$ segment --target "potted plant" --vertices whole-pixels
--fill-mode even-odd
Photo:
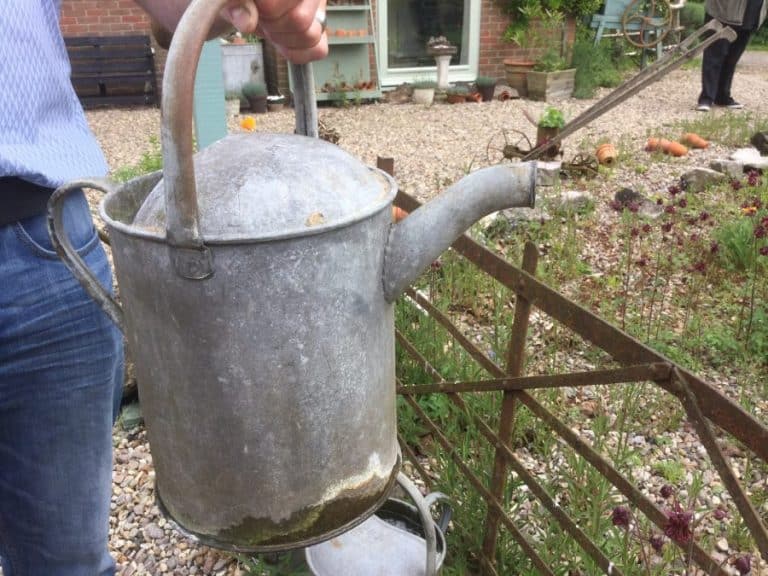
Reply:
[[[494,78],[483,76],[478,76],[475,81],[475,86],[482,96],[482,101],[487,102],[492,101],[493,99],[496,83],[496,79]]]
[[[240,112],[241,92],[232,90],[225,93],[225,101],[226,107],[227,117],[233,117],[237,116]]]
[[[446,89],[446,101],[450,104],[462,103],[466,102],[469,92],[468,88],[465,86],[460,85],[456,86],[453,86]]]
[[[437,82],[432,80],[420,80],[412,84],[413,91],[412,99],[415,104],[430,105],[434,102],[435,89],[437,88]]]
[[[569,67],[568,63],[557,48],[549,48],[536,62],[533,68],[527,75],[527,91],[529,99],[544,101],[571,97],[574,89],[576,69]]]
[[[267,113],[267,89],[265,84],[256,82],[248,82],[243,85],[242,90],[243,95],[248,101],[252,112],[257,113]]]
[[[558,135],[560,131],[565,125],[565,119],[562,111],[554,107],[547,107],[539,118],[537,125],[536,147],[540,146]],[[545,152],[544,157],[553,158],[560,152],[560,145],[556,144]]]
[[[279,111],[283,109],[285,104],[285,96],[279,94],[277,95],[271,95],[267,96],[267,107],[269,112],[274,112]]]

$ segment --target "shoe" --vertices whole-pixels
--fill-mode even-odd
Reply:
[[[718,102],[717,105],[725,107],[729,109],[736,110],[744,109],[744,105],[736,101],[732,98],[730,98],[726,101],[722,102]]]
[[[704,101],[700,101],[696,107],[696,111],[705,112],[706,112],[710,111],[711,107],[711,103]]]

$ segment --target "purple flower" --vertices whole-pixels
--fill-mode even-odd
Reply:
[[[631,237],[633,237],[634,238],[639,236],[640,232],[640,231],[638,228],[634,227],[630,230]]]
[[[757,226],[756,226],[754,230],[754,236],[759,239],[764,238],[765,238],[768,233],[768,230],[761,224]]]
[[[676,210],[675,206],[671,205],[669,205],[664,208],[664,212],[670,214],[675,214],[677,210]]]
[[[687,201],[685,198],[681,198],[678,203],[679,207],[682,208],[686,208],[687,206]]]
[[[755,170],[751,170],[748,174],[748,184],[752,187],[758,186],[760,183],[760,177],[759,173]]]
[[[681,190],[680,186],[676,185],[673,184],[668,187],[668,191],[670,195],[675,196],[681,192]]]
[[[719,506],[714,510],[713,514],[716,520],[722,520],[726,518],[728,514],[727,510],[720,506]]]
[[[693,519],[693,512],[687,511],[682,508],[679,503],[675,503],[674,507],[666,512],[667,520],[664,529],[664,534],[669,538],[679,544],[684,545],[688,544],[692,540],[691,522]]]
[[[629,509],[625,507],[621,506],[616,506],[613,510],[611,518],[613,525],[625,528],[629,528],[630,514]]]
[[[664,545],[664,540],[663,536],[659,535],[654,535],[650,537],[649,541],[652,547],[656,553],[661,553],[662,549]]]
[[[623,203],[619,201],[614,199],[609,204],[610,208],[618,212],[622,211],[624,207]]]
[[[660,494],[663,498],[667,499],[671,497],[674,493],[674,489],[671,485],[667,484],[666,484],[662,486],[660,490]]]
[[[764,256],[768,256],[768,245],[764,246],[759,249],[759,254]]]
[[[662,198],[658,198],[656,201],[656,204],[659,205],[663,205],[664,203],[663,199]]]
[[[750,573],[751,569],[751,557],[748,555],[743,555],[736,559],[734,563],[734,567],[736,568],[740,575],[744,576]]]
[[[638,212],[640,208],[640,204],[635,201],[631,201],[627,206],[628,210],[633,213],[637,213]]]
[[[719,251],[719,245],[718,243],[713,241],[710,245],[710,253],[713,254],[717,254]]]
[[[643,233],[650,233],[652,228],[651,228],[650,224],[647,223],[643,225],[642,228]]]
[[[734,191],[737,191],[741,189],[742,187],[742,183],[739,181],[734,179],[734,180],[731,181],[731,186]]]
[[[668,233],[672,230],[673,225],[671,222],[667,222],[663,224],[662,224],[661,228],[663,232]]]
[[[703,222],[707,221],[710,217],[710,215],[708,212],[704,211],[702,211],[699,217],[699,220]]]

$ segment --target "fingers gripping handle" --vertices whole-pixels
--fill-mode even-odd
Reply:
[[[100,190],[105,193],[113,192],[113,186],[108,180],[84,180],[71,182],[56,189],[49,200],[47,210],[47,226],[54,249],[61,258],[63,262],[87,292],[118,327],[124,332],[123,312],[115,297],[97,279],[71,244],[64,227],[63,216],[64,200],[69,193],[85,188]]]

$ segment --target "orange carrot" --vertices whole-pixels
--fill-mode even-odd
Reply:
[[[686,133],[682,138],[682,142],[693,148],[700,149],[706,149],[710,143],[696,133]]]
[[[645,150],[651,152],[658,150],[660,145],[660,139],[658,138],[649,138],[646,145]]]

